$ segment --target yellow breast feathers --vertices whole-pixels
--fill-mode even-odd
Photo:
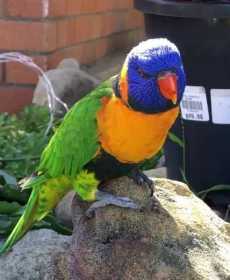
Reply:
[[[97,119],[99,131],[99,138],[103,149],[121,162],[128,163],[137,163],[149,158],[156,154],[161,148],[166,138],[168,131],[174,122],[179,112],[179,108],[177,107],[166,112],[154,114],[145,114],[140,112],[136,112],[124,105],[120,99],[113,96],[112,98],[104,99],[102,109],[98,112]]]

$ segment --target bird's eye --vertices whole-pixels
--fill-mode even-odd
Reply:
[[[141,77],[144,79],[148,79],[152,76],[151,75],[145,72],[141,69],[140,68],[136,71],[138,71],[138,73],[140,76]]]

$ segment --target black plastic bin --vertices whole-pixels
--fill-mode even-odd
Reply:
[[[187,79],[187,85],[194,86],[201,86],[207,100],[209,119],[203,120],[201,115],[199,120],[193,121],[190,117],[186,120],[182,118],[178,119],[172,130],[175,134],[184,139],[185,144],[184,155],[182,149],[177,145],[169,141],[165,146],[166,162],[169,178],[178,180],[182,180],[181,169],[184,169],[186,178],[190,186],[197,192],[218,184],[230,184],[230,4],[218,4],[197,2],[179,1],[135,0],[135,7],[143,12],[145,17],[145,22],[146,34],[148,38],[166,37],[177,45],[181,52],[183,58]],[[223,204],[230,203],[230,191],[225,193],[221,192],[215,196],[216,202]],[[218,112],[225,114],[225,119],[223,122],[223,117],[219,116]],[[229,89],[223,92],[218,89]],[[210,93],[212,90],[212,100]]]

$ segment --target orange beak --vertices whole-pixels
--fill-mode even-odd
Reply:
[[[157,80],[160,91],[162,95],[163,96],[167,99],[172,101],[173,105],[177,103],[177,79],[176,74],[169,72],[167,72],[162,75],[159,76]]]

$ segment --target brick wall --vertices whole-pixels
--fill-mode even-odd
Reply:
[[[133,0],[0,0],[0,52],[15,51],[19,51],[32,56],[39,65],[44,69],[54,68],[63,58],[74,57],[84,64],[88,64],[94,62],[115,49],[128,48],[143,38],[143,18],[141,14],[133,9]],[[9,63],[5,65],[0,65],[0,111],[6,111],[15,112],[31,102],[34,85],[37,81],[37,76],[25,67],[16,63]]]

